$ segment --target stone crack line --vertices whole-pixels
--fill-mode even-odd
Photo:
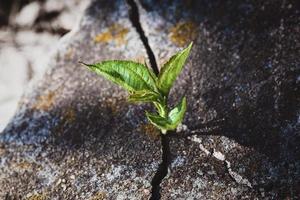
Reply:
[[[149,44],[148,39],[142,27],[140,22],[138,6],[135,0],[126,0],[127,3],[129,7],[129,17],[132,24],[138,33],[146,50],[148,56],[149,62],[150,60],[151,67],[156,75],[160,74],[159,73],[158,65],[157,64],[154,53]]]
[[[244,185],[250,188],[253,188],[252,185],[249,180],[245,178],[236,172],[232,170],[231,165],[231,163],[227,160],[226,159],[225,155],[220,152],[213,149],[213,151],[210,151],[203,146],[202,141],[202,140],[195,135],[188,138],[190,139],[190,140],[199,144],[199,146],[200,150],[204,152],[207,155],[213,157],[218,160],[223,162],[225,165],[228,172],[230,176],[235,182],[239,184]]]
[[[172,155],[170,149],[169,142],[169,138],[165,135],[161,135],[161,142],[162,160],[154,176],[151,181],[151,184],[152,188],[150,200],[154,200],[161,199],[161,184],[164,178],[167,176],[169,167],[171,163],[172,159]],[[156,75],[158,75],[159,71],[155,57],[155,56],[149,44],[148,40],[142,27],[140,22],[138,6],[135,0],[126,0],[127,3],[129,8],[129,18],[132,24],[132,25],[136,30],[139,35],[146,50],[151,66],[151,67]]]

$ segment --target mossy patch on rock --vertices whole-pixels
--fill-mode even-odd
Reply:
[[[149,123],[145,124],[140,125],[139,130],[140,131],[148,136],[152,139],[154,140],[158,140],[160,135],[160,131],[153,125]]]
[[[186,45],[190,42],[194,40],[197,36],[198,35],[197,28],[196,24],[190,21],[186,21],[188,22],[180,22],[176,24],[170,30],[169,37],[172,42],[178,46],[182,47]]]
[[[127,43],[126,38],[125,38],[127,34],[129,31],[129,29],[124,27],[123,25],[115,23],[116,24],[112,24],[109,28],[108,26],[107,30],[101,33],[100,33],[94,37],[94,41],[97,43],[108,43],[112,41],[114,41],[117,46],[120,46]]]
[[[75,121],[76,119],[76,112],[74,108],[70,107],[69,107],[64,111],[63,116],[63,118],[66,123],[71,123]]]
[[[19,163],[16,163],[15,168],[18,168],[23,170],[27,170],[32,169],[32,163],[31,163],[27,161],[23,161]]]
[[[54,104],[56,96],[56,92],[52,91],[50,91],[44,95],[39,96],[39,98],[38,98],[36,103],[33,105],[33,109],[38,110],[49,111],[49,110]]]
[[[110,110],[112,115],[114,116],[118,114],[122,109],[123,106],[128,105],[127,101],[126,103],[126,98],[120,97],[121,98],[107,99],[102,102],[102,106],[104,106]]]
[[[47,199],[45,195],[41,194],[36,194],[32,195],[26,198],[26,200],[46,200]]]
[[[102,191],[98,192],[89,199],[91,200],[104,200],[108,199],[107,193]]]

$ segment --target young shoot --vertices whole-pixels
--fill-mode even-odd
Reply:
[[[192,42],[189,46],[171,57],[162,67],[158,75],[154,74],[152,70],[145,65],[136,62],[123,60],[108,60],[93,64],[89,64],[81,63],[88,67],[89,69],[122,87],[129,92],[129,96],[128,101],[135,103],[151,103],[155,106],[157,113],[150,113],[146,111],[146,115],[149,121],[155,126],[160,129],[162,134],[166,134],[170,130],[175,130],[179,124],[183,121],[187,106],[186,97],[183,97],[179,103],[172,109],[167,106],[169,93],[177,77],[181,72],[192,47]]]

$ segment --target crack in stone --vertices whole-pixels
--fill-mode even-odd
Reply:
[[[169,167],[171,163],[172,162],[170,149],[169,144],[169,137],[168,139],[167,135],[161,135],[162,154],[162,161],[159,166],[151,182],[152,188],[152,193],[150,200],[156,200],[161,198],[160,189],[161,191],[161,186],[160,186],[163,179],[167,176]]]
[[[172,161],[172,155],[170,150],[168,133],[166,135],[161,135],[161,142],[162,160],[153,178],[152,179],[151,184],[152,188],[150,200],[157,200],[161,198],[160,189],[161,191],[161,186],[160,186],[163,179],[167,176],[169,167]],[[139,13],[137,3],[133,0],[126,0],[127,3],[129,7],[129,18],[133,26],[136,30],[140,37],[147,52],[148,57],[151,65],[151,67],[156,75],[158,75],[159,71],[155,57],[155,56],[149,44],[148,39],[145,34],[141,25],[139,17]]]
[[[129,7],[129,18],[132,24],[135,28],[139,35],[147,52],[148,57],[151,65],[151,67],[156,75],[160,74],[159,73],[159,71],[155,57],[155,56],[149,44],[148,39],[145,34],[140,22],[139,16],[139,12],[137,4],[134,0],[126,0],[127,3]]]
[[[189,137],[190,140],[199,144],[199,146],[200,150],[204,152],[207,155],[213,157],[218,160],[223,162],[229,175],[235,182],[239,184],[244,185],[250,188],[253,188],[252,185],[249,180],[243,177],[239,174],[237,172],[233,171],[231,167],[231,163],[227,160],[226,159],[225,155],[218,151],[217,152],[214,148],[212,151],[210,151],[203,146],[202,141],[202,140],[195,135],[191,136],[193,137]]]
[[[227,169],[228,172],[230,176],[233,180],[239,184],[245,185],[249,187],[249,188],[253,188],[252,185],[248,179],[244,178],[239,174],[231,169],[231,163],[229,161],[225,160],[226,165]]]

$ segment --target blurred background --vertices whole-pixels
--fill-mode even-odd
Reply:
[[[0,0],[0,132],[2,131],[16,110],[18,101],[29,81],[41,75],[45,70],[52,51],[58,43],[59,39],[71,30],[78,22],[78,17],[91,0]]]

